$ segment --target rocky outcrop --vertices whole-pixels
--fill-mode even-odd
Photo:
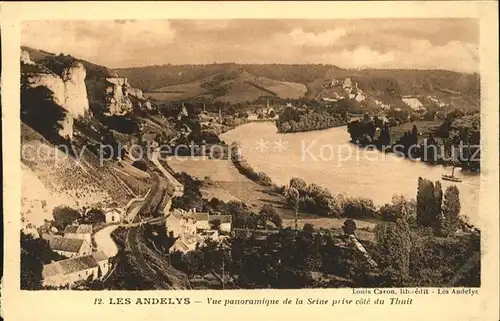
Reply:
[[[21,53],[21,63],[28,65],[33,65],[36,64],[32,61],[28,52],[24,50],[22,50]]]
[[[61,77],[44,66],[35,64],[30,58],[28,52],[22,50],[21,57],[21,70],[24,75],[24,85],[28,88],[45,87],[51,91],[53,101],[67,112],[65,118],[60,122],[61,128],[59,134],[63,137],[72,138],[73,134],[73,119],[83,117],[89,113],[89,105],[86,86],[85,84],[86,70],[82,63],[76,61],[63,70]]]
[[[106,115],[125,115],[132,111],[134,107],[142,108],[144,107],[148,108],[147,102],[145,101],[142,90],[134,88],[132,88],[128,82],[127,78],[117,77],[105,78],[109,85],[106,89],[106,104],[107,110]]]
[[[65,69],[62,76],[62,80],[64,84],[64,102],[62,106],[75,118],[82,117],[89,112],[89,104],[87,95],[87,91],[85,83],[86,71],[82,63],[76,62],[67,69]]]
[[[30,88],[35,88],[41,86],[45,87],[52,91],[53,100],[70,114],[74,118],[82,117],[89,112],[89,106],[85,82],[86,72],[85,68],[82,63],[76,62],[63,71],[62,78],[46,68],[41,67],[35,71],[27,71],[26,86]],[[24,59],[29,59],[29,55]]]

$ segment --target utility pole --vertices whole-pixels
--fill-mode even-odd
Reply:
[[[224,254],[224,250],[223,248],[222,255],[222,288],[224,291],[225,287],[225,265]]]

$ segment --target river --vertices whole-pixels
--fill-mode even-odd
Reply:
[[[428,165],[422,162],[405,159],[389,153],[385,154],[376,150],[368,151],[349,143],[349,136],[345,126],[318,131],[282,134],[277,133],[275,125],[269,122],[245,124],[225,133],[220,136],[227,144],[238,140],[241,144],[242,154],[255,170],[264,172],[270,176],[276,184],[287,185],[291,177],[300,177],[309,184],[314,183],[327,188],[334,194],[341,193],[351,196],[372,198],[377,206],[390,202],[393,194],[401,194],[411,198],[416,198],[418,176],[435,181],[440,180],[444,192],[447,186],[454,183],[459,188],[461,203],[461,214],[466,215],[471,223],[479,227],[481,226],[478,213],[479,200],[480,176],[461,172],[457,167],[454,174],[464,180],[460,184],[441,180],[441,174],[451,173],[451,168],[438,165]]]

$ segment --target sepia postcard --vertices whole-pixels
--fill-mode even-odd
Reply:
[[[65,320],[72,318],[143,320],[211,320],[229,318],[288,320],[379,319],[498,320],[499,191],[498,108],[498,9],[494,2],[386,2],[217,2],[3,3],[1,7],[4,243],[5,247],[1,313],[8,320]]]

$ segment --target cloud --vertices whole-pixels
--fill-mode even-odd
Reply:
[[[307,32],[300,28],[295,28],[287,33],[277,33],[274,40],[282,44],[287,44],[297,46],[327,47],[332,46],[341,38],[347,36],[347,30],[339,28],[316,33],[312,32]]]
[[[389,63],[394,62],[396,56],[395,52],[391,51],[384,53],[374,50],[367,46],[360,46],[352,50],[342,50],[338,55],[338,63],[341,66],[347,66],[351,68],[360,68],[367,67],[374,68],[383,66]]]
[[[479,65],[478,52],[477,46],[470,44],[457,41],[451,41],[444,45],[440,46],[433,46],[428,40],[408,40],[408,45],[405,49],[382,51],[375,50],[368,46],[359,46],[352,50],[344,50],[315,58],[323,63],[329,63],[338,65],[345,68],[361,68],[416,69],[437,69],[454,70],[464,72],[478,72]]]
[[[23,23],[22,30],[22,44],[28,46],[45,50],[50,52],[70,54],[79,58],[86,59],[112,67],[118,62],[134,60],[141,56],[148,57],[152,50],[160,50],[174,41],[176,33],[167,20],[121,20],[119,21],[32,21]]]
[[[37,21],[23,23],[22,44],[56,53],[63,52],[110,68],[168,64],[225,62],[254,63],[318,63],[333,64],[346,68],[397,68],[444,69],[471,72],[478,72],[478,43],[474,21],[445,19],[437,20],[419,19],[399,20],[264,20],[241,19],[237,20],[169,20],[71,21]]]

